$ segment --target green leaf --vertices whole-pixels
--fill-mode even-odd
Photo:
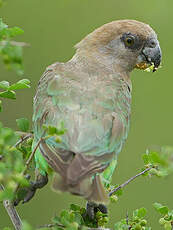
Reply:
[[[0,97],[12,99],[16,99],[16,95],[14,91],[10,91],[6,90],[8,91],[0,92]]]
[[[149,154],[150,160],[152,163],[161,163],[161,159],[158,153],[156,152],[152,152]]]
[[[117,196],[121,196],[123,193],[123,189],[120,189],[115,192],[115,193]],[[118,184],[118,186],[119,186],[119,185]]]
[[[80,226],[83,222],[83,219],[81,215],[79,214],[81,213],[76,212],[75,215],[75,222],[77,222]]]
[[[71,210],[76,211],[80,211],[80,206],[73,204],[71,204],[70,207]]]
[[[47,131],[48,135],[53,135],[57,134],[57,128],[53,126],[48,126],[48,130]]]
[[[161,205],[163,204],[158,203],[154,203],[153,205],[156,210],[161,214],[164,215],[168,214],[169,210],[168,207]]]
[[[24,31],[18,27],[12,27],[14,28],[9,28],[8,31],[9,36],[12,37],[16,37],[14,36],[20,35],[24,33]]]
[[[7,26],[4,22],[3,24],[2,18],[0,18],[0,31],[2,31],[4,29],[8,28],[8,24]]]
[[[133,211],[133,217],[138,217],[138,209],[137,209]]]
[[[145,208],[140,208],[138,211],[137,217],[138,216],[139,218],[143,218],[145,216],[147,212]]]
[[[165,223],[164,228],[166,230],[172,230],[172,224],[170,222],[166,222],[168,223]]]
[[[0,88],[7,90],[9,87],[9,82],[7,81],[1,81],[0,84]]]
[[[142,157],[145,165],[149,164],[149,158],[148,154],[144,154]]]
[[[14,84],[9,87],[9,90],[15,90],[19,89],[30,88],[30,84],[29,86],[30,82],[28,79],[23,79]]]
[[[29,130],[29,123],[28,119],[24,118],[19,118],[21,119],[16,119],[17,125],[21,131],[26,132]]]
[[[56,216],[52,218],[53,223],[55,223],[59,225],[63,224],[61,222],[61,218],[57,216]]]
[[[25,221],[23,221],[22,226],[22,230],[33,230],[33,229],[30,224],[29,224]]]

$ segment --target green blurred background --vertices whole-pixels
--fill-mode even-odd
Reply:
[[[4,105],[4,111],[0,115],[0,120],[7,126],[16,129],[16,119],[22,117],[28,117],[31,121],[32,111],[32,101],[40,76],[48,65],[57,61],[66,61],[71,58],[74,53],[74,45],[88,33],[105,23],[119,19],[135,19],[140,20],[149,24],[157,31],[163,54],[162,68],[156,73],[148,73],[137,70],[131,74],[133,85],[133,95],[132,106],[131,127],[127,141],[119,157],[119,163],[113,179],[113,183],[121,183],[136,173],[138,168],[142,167],[141,155],[145,152],[146,148],[153,145],[173,145],[173,108],[172,104],[173,94],[172,54],[173,50],[172,46],[173,36],[173,0],[147,0],[143,1],[135,0],[28,0],[7,0],[5,6],[0,9],[0,14],[3,18],[4,22],[12,26],[17,25],[25,31],[24,35],[19,37],[20,40],[30,43],[30,47],[24,49],[25,78],[29,78],[32,82],[32,88],[18,92],[16,101],[5,100]],[[158,216],[151,204],[158,201],[173,208],[173,176],[170,176],[165,179],[151,178],[153,179],[140,178],[126,187],[122,196],[117,204],[110,205],[111,221],[111,225],[116,221],[125,216],[127,211],[130,213],[134,209],[144,206],[148,209],[148,217],[154,230],[161,229],[157,222]],[[61,210],[68,207],[70,203],[74,202],[85,205],[85,201],[80,198],[66,194],[57,194],[51,191],[50,185],[38,192],[30,203],[18,206],[18,210],[22,218],[28,220],[32,225],[37,226],[45,224],[50,222],[50,218]],[[0,80],[8,80],[12,83],[18,81],[19,77],[15,76],[14,72],[7,72],[1,63]],[[5,226],[10,225],[10,221],[2,206],[0,206],[0,229]]]

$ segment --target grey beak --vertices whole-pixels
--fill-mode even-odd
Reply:
[[[154,62],[154,67],[153,72],[156,71],[159,66],[161,62],[162,56],[162,54],[159,43],[157,40],[150,40],[145,46],[142,51],[143,56],[144,55],[147,62],[152,65]]]

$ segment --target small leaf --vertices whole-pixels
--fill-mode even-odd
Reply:
[[[20,35],[24,33],[24,31],[18,27],[12,27],[14,28],[9,28],[8,31],[9,36],[12,37],[16,37],[14,36]]]
[[[156,210],[157,210],[163,206],[162,204],[155,202],[153,205]]]
[[[145,165],[149,164],[149,158],[148,154],[144,154],[142,157]]]
[[[16,95],[14,91],[3,91],[5,92],[0,92],[0,97],[12,99],[16,99]]]
[[[57,134],[57,128],[53,126],[48,126],[48,130],[47,131],[48,135],[53,135]]]
[[[114,193],[118,196],[121,196],[123,194],[123,190],[121,189],[118,190]]]
[[[154,203],[153,205],[156,210],[161,214],[164,215],[168,214],[169,210],[168,207],[161,205],[163,204],[158,203]]]
[[[0,31],[2,31],[4,29],[8,28],[8,24],[7,26],[4,22],[3,24],[2,18],[0,18]]]
[[[9,87],[9,90],[14,90],[19,89],[30,88],[30,84],[29,86],[30,82],[28,79],[23,79],[14,84]]]
[[[52,218],[53,223],[55,223],[59,225],[61,225],[61,218],[57,216],[56,216]]]
[[[155,152],[152,152],[149,154],[150,160],[152,163],[161,163],[161,160],[159,154]]]
[[[21,119],[16,119],[17,125],[21,131],[26,132],[29,130],[29,123],[28,119],[24,118],[19,118]]]
[[[25,221],[23,221],[22,224],[22,230],[33,230],[33,229],[30,224],[29,224]]]
[[[147,212],[145,208],[140,208],[138,211],[137,217],[138,215],[139,218],[143,218],[146,214],[146,212]]]
[[[81,215],[79,214],[81,213],[76,212],[75,215],[75,223],[76,221],[79,225],[83,224],[83,219]]]
[[[7,90],[9,87],[9,82],[7,81],[1,81],[0,84],[0,88]]]
[[[70,207],[71,210],[76,211],[80,211],[80,206],[73,204],[71,204]]]

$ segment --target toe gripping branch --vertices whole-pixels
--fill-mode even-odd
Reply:
[[[37,189],[40,189],[44,187],[48,182],[48,178],[47,174],[44,176],[40,174],[37,173],[36,178],[36,180],[34,181],[30,181],[30,183],[29,187],[23,187],[19,188],[16,195],[16,199],[15,199],[13,204],[15,205],[13,206],[17,206],[20,202],[21,200],[23,204],[31,200],[35,194]],[[30,178],[31,177],[27,175],[26,177],[29,181]]]
[[[107,207],[103,204],[97,204],[93,202],[87,202],[86,209],[86,213],[91,220],[94,220],[97,212],[99,211],[103,213],[103,214],[107,214],[108,212]]]

